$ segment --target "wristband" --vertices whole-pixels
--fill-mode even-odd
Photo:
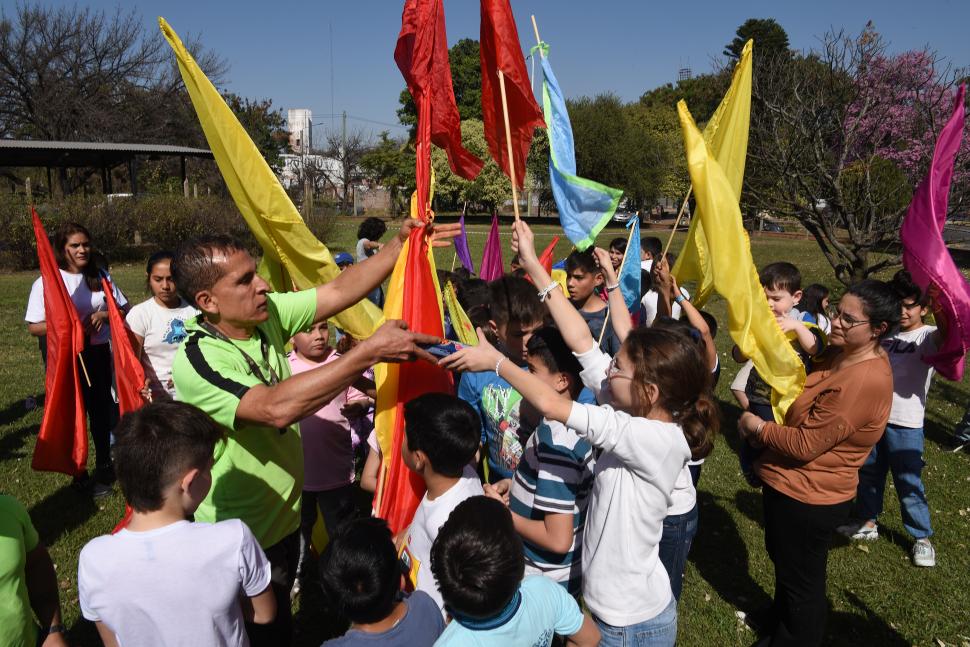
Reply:
[[[558,282],[554,281],[551,283],[539,292],[538,291],[538,295],[540,302],[544,302],[548,296],[554,289],[560,285]]]
[[[494,371],[496,375],[500,377],[499,370],[500,372],[500,367],[505,360],[506,360],[506,356],[502,356],[496,363]]]
[[[46,634],[49,635],[56,633],[63,633],[67,630],[63,624],[52,625],[46,629]]]
[[[674,299],[674,303],[679,305],[679,304],[687,300],[682,294],[678,294]]]
[[[607,285],[606,288],[607,291],[610,292],[620,287],[620,283],[618,282],[616,283],[611,285]]]

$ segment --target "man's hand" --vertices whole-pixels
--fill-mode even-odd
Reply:
[[[511,246],[513,253],[519,256],[520,262],[524,267],[532,263],[538,263],[538,258],[535,252],[534,235],[531,229],[523,220],[513,223],[512,227],[513,231]]]
[[[364,416],[369,412],[371,404],[369,400],[360,399],[348,402],[341,408],[340,413],[346,418],[350,419]]]
[[[418,345],[427,344],[431,345],[441,343],[441,339],[435,336],[408,331],[406,323],[400,320],[391,320],[386,322],[370,337],[360,343],[372,359],[372,363],[387,362],[404,362],[423,359],[432,363],[437,362],[436,358]]]
[[[432,247],[446,247],[452,244],[452,240],[461,233],[461,227],[460,223],[426,225],[423,221],[412,218],[406,218],[402,224],[398,234],[398,239],[402,244],[408,240],[412,231],[417,228],[427,227],[427,233],[431,240]]]

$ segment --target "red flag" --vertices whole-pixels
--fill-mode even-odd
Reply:
[[[430,141],[446,151],[453,172],[469,180],[475,179],[484,163],[465,149],[461,142],[460,114],[456,105],[448,53],[443,6],[440,0],[407,0],[402,13],[402,25],[395,50],[394,58],[406,82],[420,114],[423,97],[428,97],[430,106]],[[423,137],[419,128],[419,144]]]
[[[553,256],[555,248],[561,236],[556,235],[550,243],[544,250],[539,258],[540,263],[547,273],[551,275],[553,262]]]
[[[140,361],[133,351],[131,333],[119,309],[114,297],[112,283],[102,274],[102,285],[108,311],[115,379],[120,412],[121,416],[139,408],[146,402],[140,393],[145,384],[145,373]]]
[[[492,157],[506,175],[510,177],[501,94],[497,73],[499,69],[504,73],[512,146],[512,153],[516,176],[513,180],[517,187],[522,187],[526,170],[525,164],[535,127],[544,125],[542,113],[535,99],[526,69],[515,22],[508,0],[481,0],[480,54],[482,77],[482,109],[485,135]]]
[[[32,468],[39,471],[54,471],[76,476],[85,472],[88,450],[86,415],[80,384],[78,356],[84,347],[85,335],[75,307],[70,298],[56,262],[52,247],[36,211],[32,207],[32,217],[43,287],[47,333],[47,365],[45,385],[46,393],[43,419],[32,459]]]

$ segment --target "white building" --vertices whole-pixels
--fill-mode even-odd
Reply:
[[[298,154],[306,154],[311,152],[312,146],[312,111],[309,109],[288,109],[287,116],[288,130],[290,134],[289,140],[291,151]]]

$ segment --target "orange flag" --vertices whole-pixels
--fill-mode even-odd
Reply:
[[[555,248],[561,236],[556,235],[542,253],[538,260],[548,274],[552,274],[553,257]]]
[[[62,278],[49,240],[36,211],[32,208],[32,218],[42,279],[47,329],[47,364],[45,384],[46,395],[43,418],[31,465],[34,470],[59,472],[72,476],[78,476],[86,471],[88,449],[86,413],[81,390],[78,356],[84,347],[85,335],[76,310]]]

